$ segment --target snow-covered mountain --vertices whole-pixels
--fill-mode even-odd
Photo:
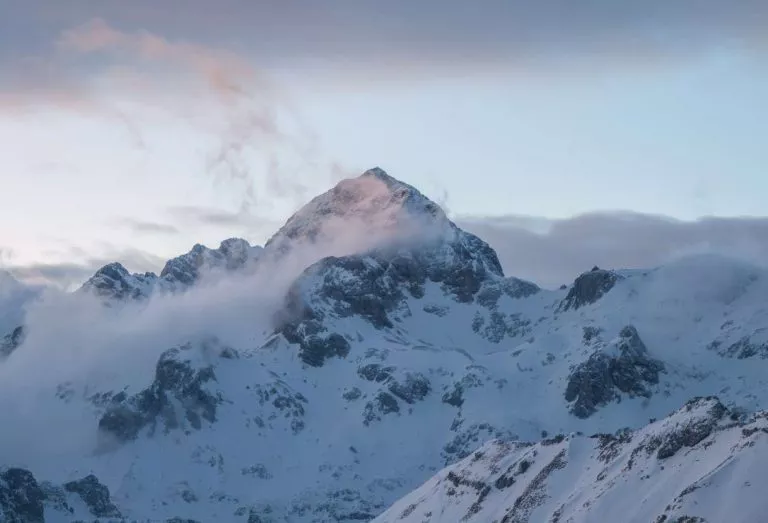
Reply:
[[[764,411],[748,417],[730,411],[715,398],[695,398],[669,416],[636,431],[624,429],[615,433],[559,435],[534,443],[495,440],[488,443],[460,462],[448,467],[375,519],[374,523],[439,522],[597,522],[612,521],[652,523],[717,521],[739,523],[765,521],[765,502],[759,492],[768,478],[768,414]]]
[[[490,490],[474,521],[493,521],[530,487],[535,504],[505,521],[536,521],[563,505],[560,521],[601,521],[632,488],[618,486],[652,473],[680,491],[712,470],[739,431],[761,426],[762,418],[729,427],[726,412],[755,412],[767,406],[768,272],[726,259],[702,255],[648,270],[591,269],[565,289],[551,290],[505,275],[492,247],[456,226],[438,206],[412,187],[375,168],[354,179],[344,181],[297,212],[262,249],[231,239],[215,251],[199,247],[167,264],[161,275],[132,275],[115,263],[102,269],[72,298],[30,309],[21,343],[0,367],[0,402],[20,431],[0,435],[0,461],[12,468],[0,473],[0,509],[7,519],[27,509],[52,521],[119,516],[131,520],[182,518],[200,521],[287,522],[370,521],[406,494],[381,520],[459,521],[477,500],[445,498],[449,471],[489,483],[505,472],[492,464],[532,460],[510,489]],[[681,422],[722,411],[711,431],[718,444],[686,444],[702,463],[688,463],[681,449],[667,459],[643,454],[642,465],[622,472],[633,449]],[[568,464],[555,487],[541,486],[533,477],[564,449]],[[604,462],[595,456],[603,442],[586,436],[613,433],[626,427],[637,432],[616,434],[615,456]],[[702,515],[688,505],[656,511],[666,491],[644,507],[654,516]],[[723,473],[708,488],[728,493],[742,487]],[[609,468],[604,491],[581,469]],[[53,441],[31,429],[49,426],[54,418],[63,437]],[[715,395],[720,400],[698,400],[664,421],[647,424],[677,411],[692,398]],[[46,376],[30,392],[25,375],[30,372]],[[741,460],[759,447],[731,452]],[[473,453],[490,439],[481,459]],[[18,500],[38,500],[22,510]],[[438,472],[423,488],[407,494]],[[588,500],[594,511],[578,508]],[[104,300],[122,307],[100,307]]]
[[[108,300],[143,300],[158,292],[170,293],[183,291],[196,284],[204,277],[220,276],[228,272],[245,270],[259,259],[262,249],[258,246],[251,246],[245,239],[231,238],[221,242],[219,248],[213,250],[198,243],[187,253],[172,259],[166,263],[159,276],[152,272],[142,274],[131,273],[121,264],[116,262],[108,264],[101,268],[85,282],[79,291],[92,293]]]

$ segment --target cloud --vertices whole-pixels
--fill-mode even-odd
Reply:
[[[167,209],[169,214],[185,221],[190,221],[200,225],[209,225],[227,227],[242,224],[247,215],[241,210],[236,212],[212,207],[200,206],[172,206]]]
[[[149,234],[170,235],[174,235],[180,232],[176,226],[170,224],[157,222],[139,220],[125,217],[116,219],[113,221],[115,225],[128,229],[137,234]]]
[[[296,0],[289,2],[244,2],[240,0],[220,0],[214,12],[205,0],[172,0],[160,3],[144,0],[127,3],[72,0],[64,4],[51,0],[44,0],[46,18],[43,24],[40,3],[16,2],[0,26],[0,34],[6,29],[5,49],[24,46],[38,49],[48,27],[68,27],[97,16],[126,31],[142,29],[180,40],[195,40],[210,46],[232,41],[240,51],[268,67],[317,72],[330,71],[343,76],[374,77],[380,81],[398,77],[431,76],[438,70],[464,75],[484,70],[513,67],[524,70],[546,66],[595,62],[621,68],[664,63],[733,46],[752,52],[765,54],[768,42],[764,29],[768,23],[768,5],[762,0],[676,0],[647,0],[643,2],[544,0],[533,2],[513,2],[506,0],[488,0],[480,6],[460,0],[422,1],[332,0],[321,5],[311,0]],[[106,29],[78,39],[80,46],[91,48],[122,43],[122,37]],[[27,31],[19,31],[17,20],[27,21]],[[157,50],[147,41],[147,51],[153,54]]]
[[[195,132],[202,142],[205,159],[200,166],[200,173],[208,173],[215,182],[234,186],[246,206],[268,209],[278,200],[294,204],[305,200],[317,178],[338,179],[336,163],[324,160],[317,146],[317,138],[303,122],[285,86],[273,80],[273,76],[236,53],[221,47],[196,43],[188,39],[172,40],[142,28],[123,31],[98,17],[48,36],[55,45],[40,54],[0,63],[10,74],[0,80],[0,109],[25,111],[48,107],[108,120],[123,128],[135,147],[146,150],[150,130],[160,125],[180,124]],[[200,152],[191,146],[189,154],[197,156]]]
[[[579,274],[596,265],[608,268],[651,268],[688,254],[703,253],[717,253],[764,266],[768,257],[768,218],[705,218],[695,221],[685,221],[659,216],[622,212],[588,214],[561,220],[521,216],[494,217],[458,217],[457,224],[487,241],[497,252],[507,274],[528,279],[549,287],[555,287],[572,281]]]
[[[63,252],[59,252],[56,258],[70,258],[74,261],[69,261],[13,265],[9,264],[5,269],[17,279],[25,282],[50,286],[64,290],[72,290],[78,287],[95,273],[94,272],[108,263],[119,262],[134,272],[155,272],[162,268],[166,260],[149,252],[131,248],[119,248],[108,245],[103,245],[96,256],[90,255],[84,250],[76,246],[72,246]]]
[[[14,250],[8,247],[0,247],[0,268],[5,264],[9,263],[13,260],[14,256]]]

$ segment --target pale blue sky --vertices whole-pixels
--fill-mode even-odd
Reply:
[[[476,11],[455,0],[417,9],[402,1],[387,4],[331,2],[325,10],[305,1],[290,8],[226,0],[214,14],[205,2],[190,2],[183,13],[169,3],[137,2],[130,10],[110,2],[41,3],[34,9],[11,0],[0,0],[5,16],[0,25],[0,138],[0,264],[7,266],[72,263],[89,267],[112,258],[123,260],[134,270],[150,269],[196,242],[212,244],[236,234],[260,244],[301,203],[332,185],[339,178],[378,165],[447,206],[451,215],[568,217],[596,211],[625,210],[690,220],[705,216],[765,216],[768,189],[768,43],[761,23],[768,21],[768,6],[759,2],[699,2],[696,14],[658,0],[635,5],[595,2],[580,12],[564,1],[548,0],[546,8],[523,7],[495,1]]]

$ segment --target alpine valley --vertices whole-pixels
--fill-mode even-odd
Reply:
[[[64,294],[27,286],[0,275],[0,497],[0,522],[130,521],[279,523],[338,522],[728,522],[764,522],[768,504],[761,491],[768,479],[768,401],[768,270],[720,257],[698,255],[647,270],[589,267],[570,284],[553,291],[505,274],[494,250],[481,239],[457,227],[433,201],[377,168],[319,195],[300,210],[261,248],[230,238],[214,250],[200,245],[167,263],[160,274],[133,274],[117,262],[101,268],[76,292]]]

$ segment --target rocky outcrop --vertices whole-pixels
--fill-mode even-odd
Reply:
[[[62,487],[46,481],[39,482],[30,471],[22,468],[0,469],[0,521],[7,523],[44,523],[49,515],[53,521],[82,521],[84,517],[109,518],[122,518],[121,513],[117,506],[112,502],[109,489],[92,474],[78,480],[67,482]],[[77,513],[73,507],[77,505],[71,496],[77,497],[87,507],[88,513]]]
[[[188,344],[182,346],[170,349],[162,354],[156,366],[154,379],[150,387],[131,397],[127,397],[123,394],[114,395],[110,406],[99,421],[99,429],[122,442],[130,441],[136,438],[141,430],[148,427],[153,434],[160,427],[167,432],[174,429],[189,427],[193,429],[201,429],[203,421],[215,423],[217,407],[222,400],[218,394],[210,391],[208,387],[216,378],[213,367],[209,365],[195,363],[194,345]]]
[[[165,265],[160,274],[162,278],[170,283],[188,287],[195,284],[205,272],[214,270],[235,271],[242,269],[259,258],[263,248],[252,246],[245,240],[237,238],[231,238],[221,242],[219,248],[211,249],[200,244],[194,245],[190,252],[170,260]]]
[[[728,409],[715,397],[700,397],[689,400],[677,416],[679,420],[672,417],[673,422],[669,423],[656,433],[652,434],[643,444],[647,452],[655,452],[658,459],[663,460],[673,456],[684,447],[693,447],[711,435],[728,413]]]
[[[753,341],[753,336],[744,336],[735,342],[727,343],[717,339],[708,345],[708,349],[715,351],[720,355],[726,358],[745,359],[756,357],[762,359],[768,359],[768,342]]]
[[[10,333],[4,336],[0,341],[0,359],[6,358],[18,348],[23,342],[26,336],[26,329],[22,326],[18,326]]]
[[[44,508],[45,494],[32,473],[26,469],[18,468],[8,468],[0,472],[0,520],[9,523],[44,523]]]
[[[91,474],[79,480],[69,482],[64,484],[64,489],[68,492],[73,493],[78,495],[86,505],[93,516],[104,518],[120,518],[121,514],[118,508],[112,503],[109,489],[99,481],[97,477]]]
[[[559,306],[560,311],[576,310],[583,306],[595,303],[615,286],[617,282],[621,280],[622,276],[612,271],[600,269],[595,267],[590,271],[582,274],[577,278],[564,299]]]
[[[652,394],[648,386],[659,383],[659,375],[664,369],[664,364],[650,356],[636,329],[630,325],[622,329],[617,340],[607,347],[601,347],[585,361],[575,367],[568,376],[564,399],[571,403],[570,410],[576,417],[585,418],[596,412],[599,407],[620,398],[620,392],[632,397],[639,396],[648,397]]]
[[[425,399],[432,389],[432,385],[427,377],[420,373],[413,373],[407,372],[400,378],[394,376],[395,368],[373,363],[362,366],[358,370],[359,376],[365,380],[374,383],[381,383],[386,388],[379,391],[373,399],[365,404],[363,415],[364,424],[368,425],[373,421],[380,421],[383,415],[401,412],[399,400],[408,405],[412,405],[417,402]]]
[[[143,274],[131,273],[121,264],[116,262],[108,264],[101,268],[81,287],[80,292],[92,293],[101,298],[108,304],[129,300],[143,300],[157,292],[175,292],[184,291],[198,282],[203,275],[215,271],[229,272],[242,270],[259,259],[261,255],[262,247],[252,246],[244,239],[233,238],[222,241],[218,249],[211,249],[197,243],[189,252],[167,261],[159,276],[149,271]]]
[[[144,274],[131,274],[121,263],[113,262],[99,269],[81,288],[81,292],[90,292],[101,298],[120,301],[129,300],[140,300],[148,298],[152,293],[158,281],[157,275],[149,272]]]
[[[479,305],[490,308],[496,308],[499,300],[503,295],[513,299],[519,299],[531,296],[541,291],[540,287],[531,282],[512,277],[508,277],[503,279],[497,279],[486,281],[477,295],[476,300]]]

